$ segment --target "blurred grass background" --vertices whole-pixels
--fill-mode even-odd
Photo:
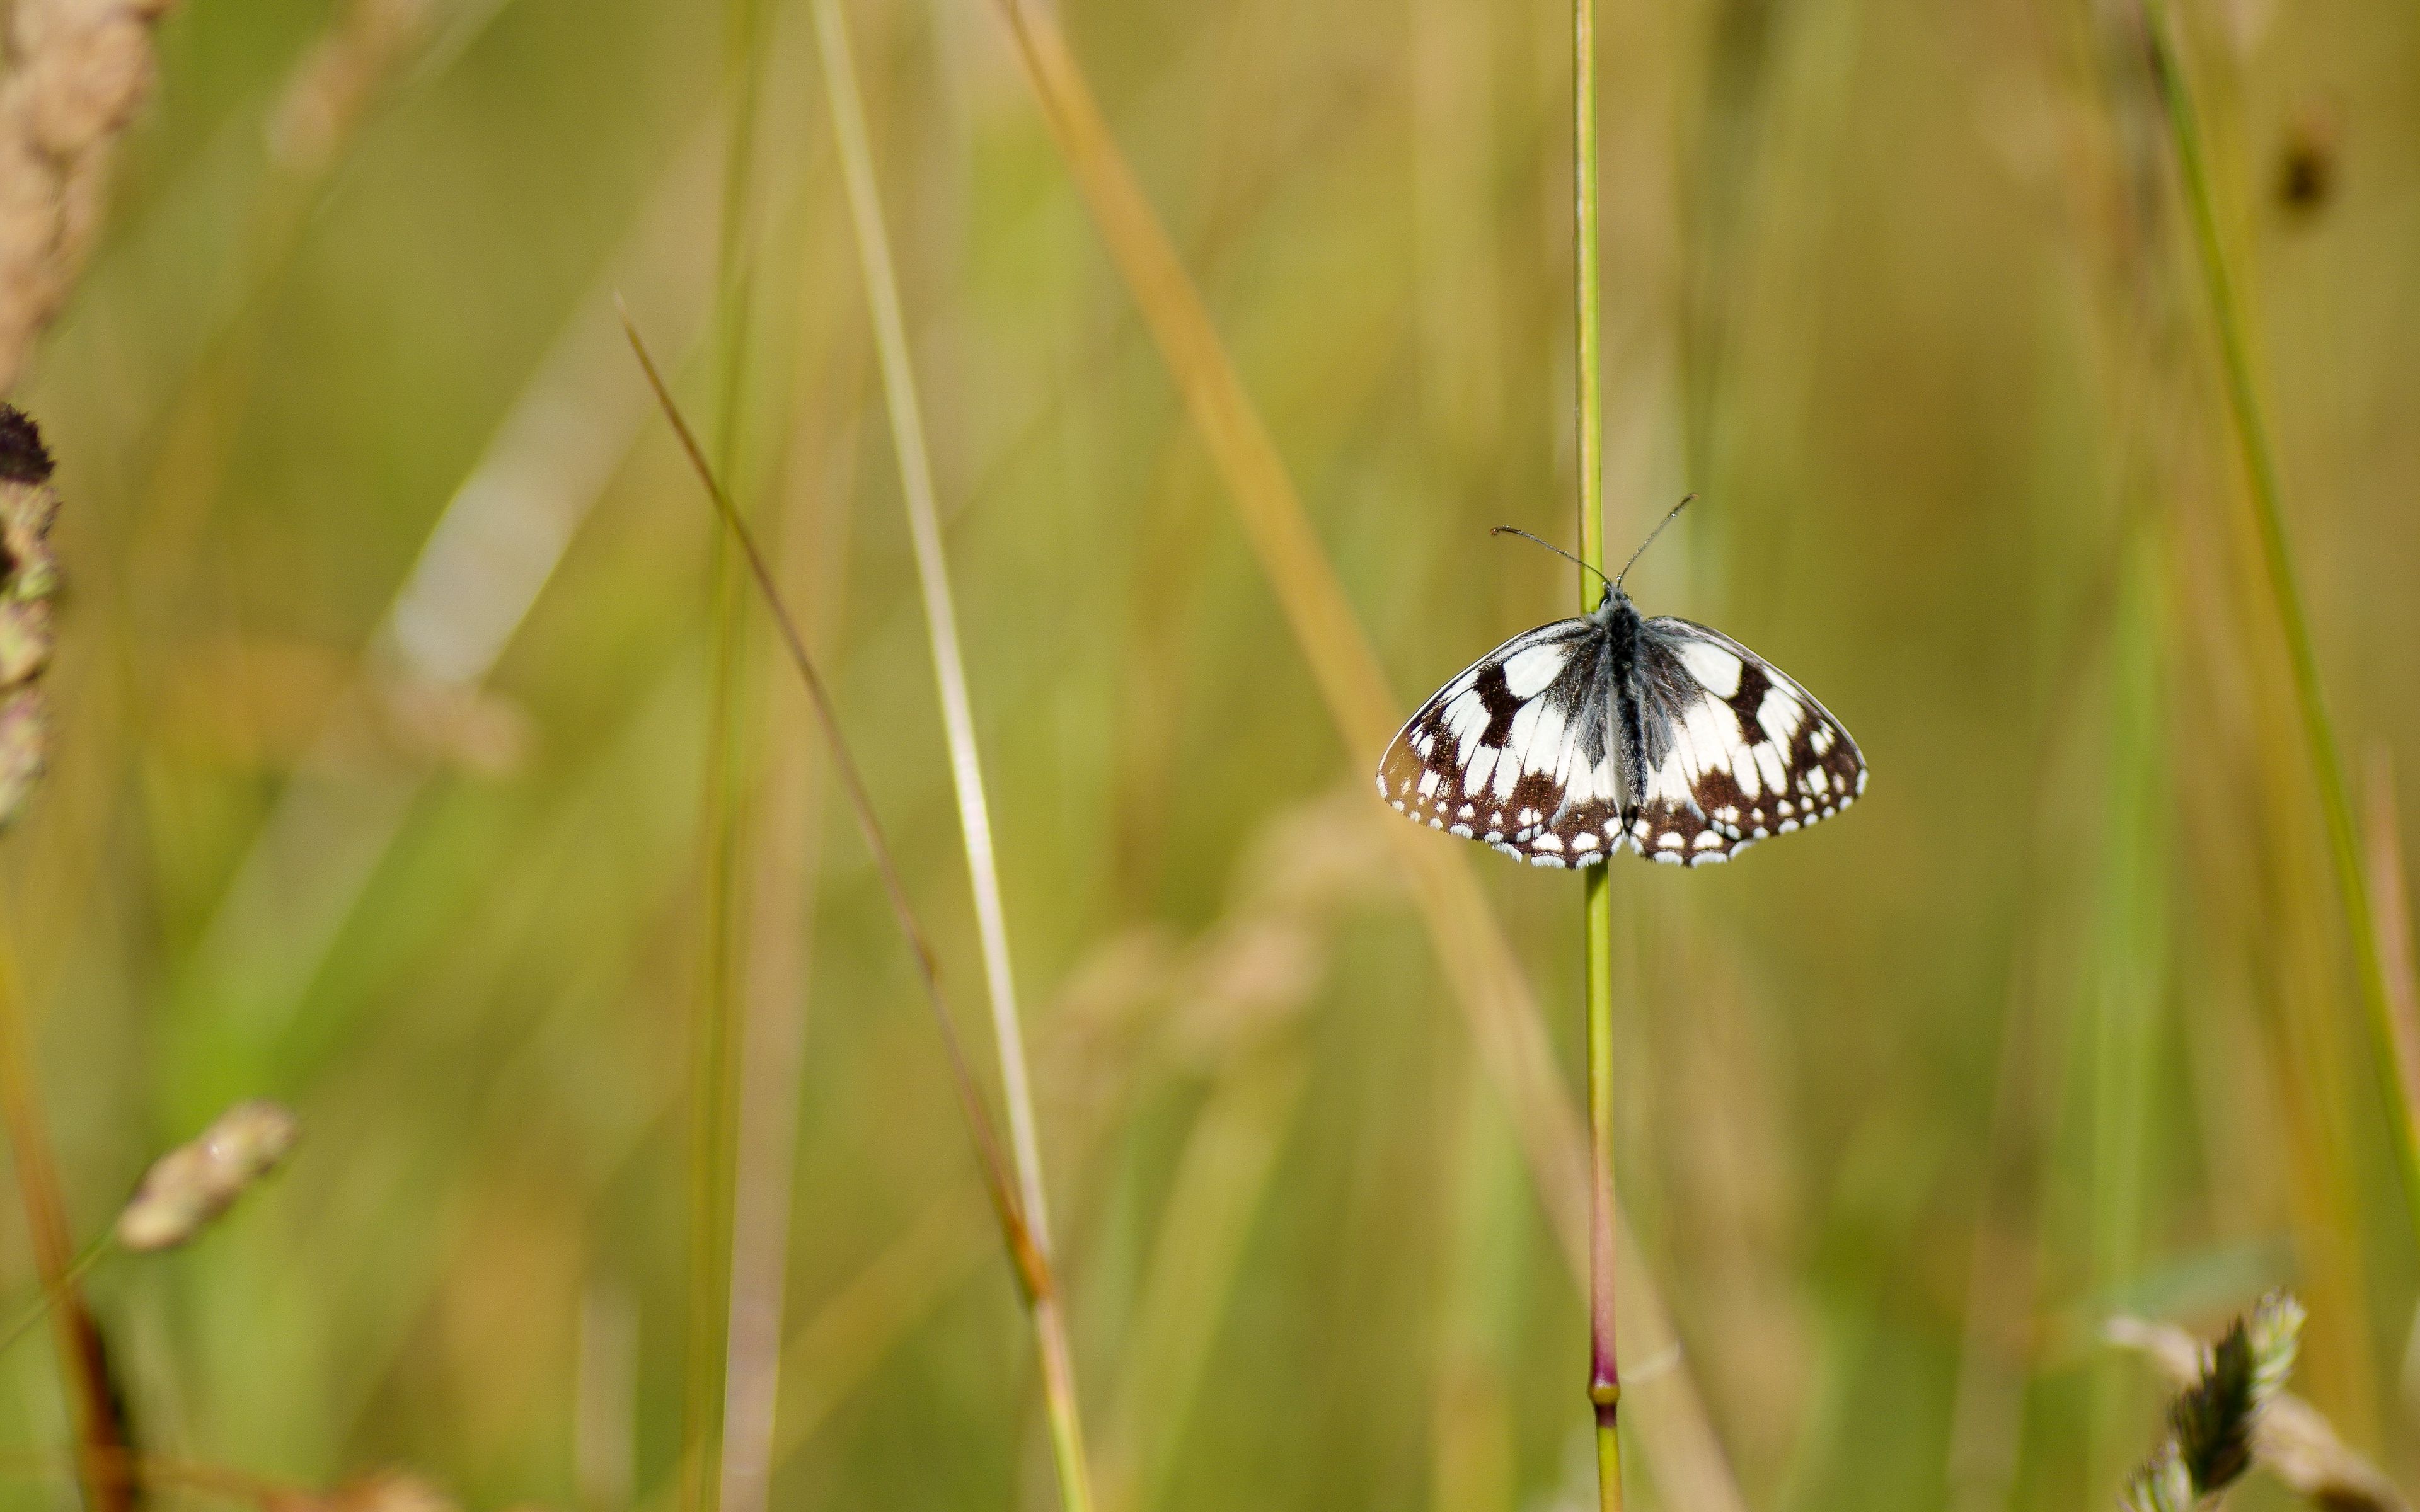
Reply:
[[[158,96],[125,147],[101,242],[21,390],[60,456],[65,604],[53,776],[34,815],[0,846],[8,930],[39,1026],[47,1103],[80,1227],[96,1232],[158,1149],[242,1096],[275,1096],[308,1129],[293,1168],[219,1234],[92,1281],[147,1448],[310,1483],[388,1461],[416,1466],[477,1504],[613,1509],[664,1495],[675,1468],[683,1307],[687,1026],[701,978],[713,525],[613,325],[611,290],[736,442],[732,482],[801,610],[972,1036],[981,967],[872,339],[804,4],[765,0],[754,146],[737,223],[750,299],[736,354],[715,333],[731,92],[716,7],[454,0],[189,4],[162,31]],[[1688,489],[1705,500],[1637,574],[1645,605],[1708,621],[1806,680],[1857,733],[1876,773],[1849,821],[1677,876],[1616,875],[1623,1198],[1684,1347],[1625,1363],[1639,1412],[1661,1391],[1701,1395],[1749,1506],[2017,1508],[2102,1504],[2150,1443],[2159,1382],[2091,1341],[2118,1307],[2204,1323],[2289,1282],[2312,1312],[2303,1390],[2392,1470],[2419,1472],[2418,1256],[2404,1218],[2138,20],[2130,6],[2040,0],[1944,9],[1898,0],[1602,7],[1609,539],[1624,549]],[[948,536],[1039,1093],[1062,1270],[1104,1505],[1514,1508],[1586,1502],[1583,1305],[1367,795],[992,13],[979,4],[849,7]],[[1068,5],[1060,23],[1187,268],[1199,283],[1402,706],[1512,631],[1566,610],[1569,570],[1492,525],[1571,537],[1568,12],[1427,1]],[[769,1438],[775,1505],[1042,1504],[1051,1500],[1030,1341],[958,1127],[933,1032],[822,751],[752,610],[739,700],[742,1077],[771,1104],[743,1127],[742,1205],[784,1188],[791,1203],[750,1325],[788,1340]],[[2210,0],[2181,9],[2244,280],[2330,699],[2350,749],[2391,783],[2419,733],[2420,15]],[[1577,1087],[1577,887],[1473,854]],[[1,1443],[62,1440],[56,1377],[39,1344],[0,1362]],[[14,1205],[0,1211],[0,1279],[32,1287]]]

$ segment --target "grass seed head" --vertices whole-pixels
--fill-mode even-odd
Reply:
[[[230,1108],[195,1138],[167,1153],[151,1165],[115,1227],[119,1242],[132,1251],[156,1251],[187,1243],[227,1209],[246,1189],[279,1165],[292,1148],[300,1130],[292,1114],[277,1103],[252,1100]]]
[[[2328,1483],[2353,1484],[2362,1466],[2355,1456],[2329,1454],[2329,1446],[2341,1450],[2321,1418],[2282,1390],[2296,1360],[2305,1311],[2293,1296],[2279,1289],[2263,1297],[2249,1315],[2236,1319],[2215,1344],[2204,1347],[2177,1330],[2127,1319],[2113,1319],[2106,1333],[2111,1341],[2147,1352],[2179,1380],[2182,1389],[2170,1409],[2168,1437],[2130,1483],[2123,1501],[2130,1512],[2179,1512],[2213,1499],[2259,1461],[2296,1486],[2323,1478],[2316,1467],[2298,1480],[2298,1467],[2326,1465]]]
[[[39,680],[49,665],[54,642],[50,599],[59,579],[47,539],[58,502],[50,482],[54,464],[33,420],[13,407],[0,405],[0,826],[21,813],[47,764],[47,717]]]

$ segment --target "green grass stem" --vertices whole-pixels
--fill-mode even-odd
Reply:
[[[1609,864],[1584,871],[1583,895],[1590,1198],[1589,1223],[1590,1367],[1588,1391],[1595,1426],[1600,1505],[1606,1512],[1618,1512],[1622,1504],[1619,1409],[1621,1390],[1616,1344],[1614,1191],[1612,1165],[1612,903]],[[1576,332],[1575,418],[1579,557],[1598,572],[1605,566],[1601,410],[1601,346],[1593,0],[1574,0],[1575,245]],[[1590,571],[1578,574],[1581,610],[1592,609],[1601,587]]]
[[[747,598],[740,569],[720,532],[711,555],[712,667],[702,817],[706,863],[700,995],[691,1021],[688,1227],[689,1283],[683,1401],[684,1464],[679,1504],[686,1512],[714,1512],[720,1504],[727,1365],[731,1219],[737,1102],[736,1081],[738,1003],[734,966],[738,840],[745,777],[741,669]],[[737,477],[747,353],[748,295],[746,243],[763,50],[759,0],[728,0],[724,18],[732,113],[725,148],[717,290],[720,370],[717,412],[717,458],[722,477]]]
[[[882,211],[867,126],[844,11],[838,0],[814,0],[813,10],[832,119],[884,383],[886,402],[924,608],[981,944],[1020,1211],[1032,1243],[1047,1263],[1051,1245],[1038,1130],[1017,1007],[995,850],[956,615],[896,272]],[[1046,1412],[1063,1504],[1072,1512],[1091,1507],[1093,1495],[1071,1354],[1060,1296],[1046,1289],[1031,1300],[1044,1381]]]
[[[2146,31],[2220,347],[2224,383],[2244,466],[2261,559],[2285,644],[2301,723],[2317,783],[2331,856],[2354,962],[2410,1224],[2420,1237],[2420,1117],[2402,1086],[2391,997],[2371,907],[2348,780],[2324,695],[2311,631],[2293,564],[2277,460],[2258,390],[2246,315],[2222,234],[2199,122],[2166,0],[2145,0]]]
[[[666,385],[653,359],[624,309],[622,321],[636,359],[718,516],[738,546],[740,558],[758,587],[785,652],[798,671],[830,752],[833,771],[851,808],[896,924],[902,932],[944,1047],[953,1084],[1002,1239],[1041,1343],[1047,1392],[1064,1389],[1072,1405],[1072,1379],[1054,1273],[1021,1210],[1016,1184],[967,1060],[940,980],[937,957],[907,898],[904,883],[854,757],[845,742],[832,701],[751,528],[734,505]],[[1062,1499],[1072,1512],[1089,1512],[1088,1483],[1062,1481]],[[1080,1450],[1080,1439],[1053,1423],[1054,1451]]]

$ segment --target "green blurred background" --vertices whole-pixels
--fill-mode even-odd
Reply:
[[[769,538],[990,1083],[983,982],[922,610],[808,8],[798,0],[190,0],[163,31],[157,100],[127,142],[101,243],[20,395],[61,457],[62,632],[54,779],[0,850],[9,936],[79,1233],[99,1232],[144,1165],[227,1103],[289,1101],[308,1126],[287,1174],[188,1251],[111,1263],[91,1280],[147,1448],[318,1484],[400,1462],[473,1505],[663,1503],[679,1448],[690,1022],[702,991],[713,520],[613,322],[613,292],[675,369],[675,385]],[[1703,499],[1632,579],[1648,611],[1717,623],[1805,681],[1856,733],[1874,770],[1854,815],[1705,874],[1618,867],[1618,1174],[1679,1341],[1634,1335],[1635,1422],[1684,1393],[1754,1508],[2067,1508],[2107,1504],[2157,1432],[2161,1388],[2093,1341],[2122,1309],[2204,1327],[2290,1283],[2313,1314],[2300,1389],[2398,1472],[2420,1471],[2419,1277],[2137,13],[2120,0],[1604,0],[1602,125],[1608,538],[1620,552],[1688,489]],[[1583,1305],[1381,825],[1373,750],[1345,748],[992,12],[975,0],[849,5],[887,220],[897,251],[989,785],[1085,1411],[1106,1508],[1526,1507],[1589,1504]],[[1285,460],[1403,710],[1499,639],[1569,609],[1571,578],[1490,524],[1572,538],[1569,12],[1561,4],[1063,1],[1061,22]],[[937,1040],[863,850],[761,612],[752,610],[734,714],[741,732],[742,1335],[786,1340],[768,1462],[774,1506],[1042,1506],[1053,1501],[1029,1332],[983,1204]],[[2329,701],[2392,869],[2379,814],[2420,744],[2420,14],[2408,7],[2193,0],[2180,14],[2253,314]],[[1577,887],[1469,848],[1575,1087],[1580,1039]],[[31,1341],[0,1363],[0,1443],[50,1453],[63,1441],[56,1377]],[[0,1278],[30,1294],[21,1215],[0,1211]],[[1690,1505],[1644,1440],[1635,1495]],[[752,97],[736,216],[730,123]],[[9,1485],[9,1504],[49,1504],[55,1485]]]

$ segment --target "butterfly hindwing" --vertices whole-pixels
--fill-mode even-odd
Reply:
[[[1383,758],[1376,779],[1381,796],[1414,821],[1484,842],[1542,866],[1583,866],[1601,860],[1622,842],[1622,810],[1607,727],[1608,680],[1604,628],[1590,617],[1558,622],[1512,639],[1450,681],[1409,719]]]
[[[1801,686],[1735,640],[1690,621],[1666,617],[1644,621],[1638,637],[1636,677],[1641,711],[1641,795],[1630,818],[1629,841],[1642,854],[1662,861],[1693,864],[1720,861],[1767,835],[1789,833],[1846,809],[1864,790],[1867,765],[1847,730]]]

